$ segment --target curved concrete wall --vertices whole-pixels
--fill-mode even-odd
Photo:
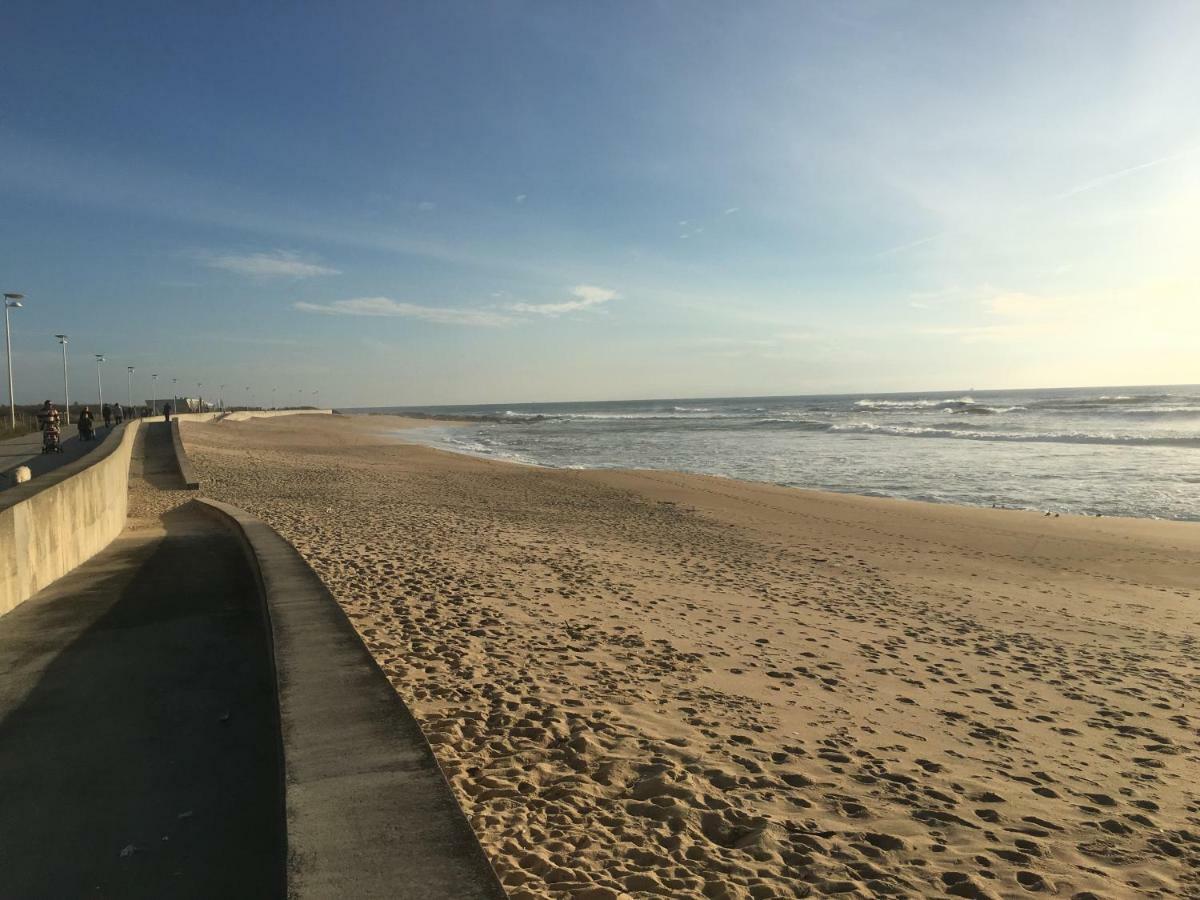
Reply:
[[[218,411],[199,413],[183,413],[175,415],[171,418],[186,422],[207,422],[216,420],[225,421],[243,421],[255,418],[267,418],[302,415],[333,415],[333,409],[308,409],[306,410],[241,410],[225,413]]]
[[[82,458],[27,483],[8,489],[0,495],[0,616],[8,612],[106,547],[125,527],[130,459],[140,422],[135,420],[119,426],[106,436],[102,444]]]
[[[308,410],[250,410],[230,412],[223,417],[223,421],[242,421],[254,418],[269,418],[282,416],[309,415],[330,415],[333,411],[329,409],[310,409]]]
[[[179,420],[172,420],[171,425],[171,439],[177,467],[185,490],[198,490],[200,486],[199,482],[195,475],[181,437]]]
[[[195,503],[238,535],[259,581],[277,685],[285,785],[288,898],[413,898],[417,900],[503,900],[505,895],[418,725],[363,644],[340,606],[292,545],[261,521],[234,507],[202,498]]]

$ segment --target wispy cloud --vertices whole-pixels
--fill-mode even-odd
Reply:
[[[571,289],[570,294],[575,299],[554,303],[537,304],[521,303],[512,304],[509,308],[516,312],[548,316],[552,317],[602,305],[621,296],[614,290],[593,285],[580,284]]]
[[[1051,205],[1105,187],[1110,184],[1141,172],[1176,162],[1200,153],[1200,146],[1193,146],[1177,152],[1141,163],[1105,173],[1038,200],[1006,210],[1000,210],[994,220],[986,220],[973,226],[946,229],[880,251],[876,257],[883,258],[899,254],[935,242],[962,237],[987,224],[1001,224],[1020,216],[1044,210]]]
[[[515,196],[514,201],[519,205],[524,204],[527,199],[527,195],[523,193]]]
[[[302,259],[298,254],[289,251],[278,250],[268,253],[257,253],[246,255],[222,255],[205,257],[205,264],[210,267],[256,277],[271,278],[275,277],[292,278],[306,278],[319,276],[340,274],[339,270]]]
[[[1049,200],[1054,201],[1063,200],[1094,189],[1141,171],[1153,168],[1179,160],[1200,153],[1200,146],[1195,146],[1170,155],[1104,174],[1053,196]]]
[[[422,201],[417,204],[417,209],[424,212],[431,211],[436,208],[436,203],[429,201]]]
[[[366,297],[334,301],[327,304],[296,302],[292,307],[300,311],[327,315],[408,318],[449,325],[488,327],[499,327],[512,323],[511,317],[491,311],[478,309],[429,306],[394,300],[386,297]]]

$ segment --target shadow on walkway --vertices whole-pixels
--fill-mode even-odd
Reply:
[[[15,897],[279,897],[284,891],[284,852],[281,774],[274,686],[254,581],[235,537],[186,506],[166,515],[161,528],[127,531],[106,550],[0,620],[0,895]]]
[[[80,441],[77,435],[63,426],[63,453],[45,454],[41,453],[42,433],[37,432],[18,438],[0,442],[0,491],[16,484],[11,472],[20,465],[28,466],[34,479],[76,460],[99,447],[112,431],[101,426],[96,430],[96,440],[87,442]]]

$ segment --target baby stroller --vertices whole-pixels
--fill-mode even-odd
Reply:
[[[43,440],[42,453],[64,452],[61,444],[60,419],[58,411],[48,399],[38,413],[38,418],[43,434]]]
[[[63,449],[61,441],[61,434],[59,426],[55,425],[47,428],[43,431],[43,440],[42,453],[62,453]]]

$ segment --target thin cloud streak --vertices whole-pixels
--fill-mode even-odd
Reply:
[[[1062,200],[1081,194],[1140,171],[1156,167],[1182,159],[1200,152],[1200,145],[1183,151],[1103,175],[1049,198],[1051,202]]]
[[[409,318],[438,324],[483,327],[500,327],[513,323],[510,317],[486,310],[428,306],[395,300],[385,297],[367,297],[341,300],[326,304],[299,302],[293,303],[293,308],[299,311],[326,315],[372,317]]]
[[[298,254],[286,251],[278,250],[270,253],[257,253],[246,255],[233,255],[215,256],[205,260],[205,264],[209,267],[260,278],[306,278],[341,274],[339,270],[302,260]]]
[[[1137,173],[1181,160],[1200,152],[1200,145],[1179,152],[1101,175],[1059,193],[1048,196],[1041,202],[1026,205],[1011,211],[1008,216],[1021,215],[1102,187]],[[875,257],[883,258],[898,254],[942,239],[958,237],[966,233],[971,229],[958,229],[943,231],[880,251]]]
[[[554,317],[562,314],[599,306],[621,296],[614,290],[592,285],[581,284],[574,287],[570,293],[576,299],[557,303],[541,304],[517,303],[510,306],[511,311]]]

